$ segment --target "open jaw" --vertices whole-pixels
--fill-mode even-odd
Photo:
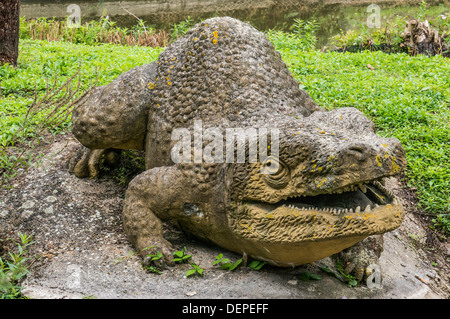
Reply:
[[[379,181],[374,181],[346,186],[331,193],[312,196],[289,197],[272,204],[259,201],[246,201],[237,206],[237,210],[228,216],[230,225],[243,251],[257,259],[267,261],[272,264],[280,266],[289,266],[307,263],[329,256],[345,249],[371,235],[380,234],[390,231],[400,226],[404,218],[404,210],[393,194],[386,189]]]
[[[313,210],[318,212],[327,213],[337,216],[345,214],[363,212],[368,213],[380,207],[388,205],[397,205],[398,203],[393,193],[388,190],[377,180],[368,182],[350,185],[336,190],[329,194],[323,194],[312,196],[300,196],[290,197],[273,204],[255,201],[245,203],[256,208],[265,210],[269,213],[274,212],[280,208],[283,208],[295,211],[309,211]]]
[[[366,237],[371,235],[384,233],[399,227],[404,217],[404,210],[394,195],[383,186],[378,179],[366,182],[350,185],[336,190],[331,193],[312,196],[306,196],[288,197],[276,203],[270,203],[259,201],[246,201],[240,206],[239,213],[232,217],[235,231],[243,238],[252,238],[264,241],[270,240],[287,243],[297,243],[307,241],[334,240],[338,238],[353,237]]]

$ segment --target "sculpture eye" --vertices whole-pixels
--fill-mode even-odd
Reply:
[[[268,157],[261,170],[262,175],[263,174],[265,182],[272,188],[281,188],[287,185],[290,180],[290,171],[288,166],[284,163],[278,159],[274,157]]]

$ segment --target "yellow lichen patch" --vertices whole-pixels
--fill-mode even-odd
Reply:
[[[389,158],[389,154],[387,153],[386,152],[384,156],[386,159]]]
[[[327,133],[323,130],[318,132],[320,133],[318,134],[323,134]]]
[[[149,84],[148,82],[148,87],[151,91],[152,90],[155,88],[155,84],[151,82]]]
[[[214,38],[218,38],[219,36],[218,35],[218,31],[214,31],[213,34]]]
[[[319,182],[316,181],[317,184],[318,182],[317,187],[319,188],[323,186],[323,185],[327,180],[327,178],[324,178]]]
[[[249,231],[251,228],[252,227],[248,224],[240,223],[241,227],[244,227],[248,229]]]
[[[392,163],[393,173],[399,172],[400,171],[400,167],[396,162],[396,158],[394,155],[392,158]]]
[[[199,39],[198,38],[194,38],[194,41],[198,41]]]
[[[384,147],[388,147],[388,145],[386,144],[380,144]]]
[[[381,158],[378,154],[375,159],[375,160],[377,163],[378,167],[381,167],[382,165]]]
[[[169,85],[173,85],[172,84],[170,81],[166,83]]]
[[[212,42],[214,44],[218,43],[217,42],[217,39],[215,37]]]

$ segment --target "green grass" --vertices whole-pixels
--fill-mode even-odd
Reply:
[[[6,145],[14,133],[23,123],[27,112],[34,99],[35,89],[40,97],[46,93],[46,85],[54,83],[55,76],[57,76],[57,85],[61,85],[78,71],[81,62],[81,88],[85,90],[98,78],[98,85],[105,85],[124,72],[136,66],[148,63],[157,59],[161,49],[145,47],[125,47],[107,44],[98,46],[76,45],[64,42],[53,42],[25,40],[20,42],[20,54],[17,70],[10,66],[0,66],[1,95],[0,104],[0,145]],[[32,135],[32,130],[27,131]]]
[[[29,273],[27,261],[31,258],[27,256],[29,252],[28,247],[34,243],[31,236],[25,234],[19,233],[20,242],[18,243],[14,241],[18,248],[10,252],[4,257],[0,256],[0,299],[29,299],[22,295],[21,290],[23,289],[17,284]],[[0,239],[0,243],[3,244],[3,243]]]
[[[438,56],[430,58],[422,56],[412,57],[405,54],[386,54],[382,52],[343,53],[289,50],[290,45],[275,43],[293,74],[318,104],[327,109],[351,106],[358,108],[375,122],[379,135],[397,137],[402,143],[406,151],[408,163],[406,174],[409,186],[417,188],[420,207],[426,211],[441,216],[438,220],[441,228],[449,232],[450,192],[450,79],[450,60]],[[117,46],[108,44],[92,46],[70,43],[21,40],[19,62],[17,70],[5,65],[0,67],[2,94],[0,101],[0,145],[8,145],[8,138],[22,123],[28,107],[33,100],[35,87],[40,95],[44,94],[47,83],[58,75],[57,81],[61,84],[77,71],[81,62],[81,86],[87,89],[97,76],[99,85],[107,84],[122,73],[134,67],[155,61],[162,50],[158,48]],[[367,64],[373,65],[374,70],[368,69]]]

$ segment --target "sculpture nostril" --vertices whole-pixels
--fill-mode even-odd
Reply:
[[[354,145],[348,148],[348,150],[352,152],[363,154],[364,152],[364,148],[358,145]]]
[[[364,147],[360,145],[353,145],[349,147],[348,146],[347,153],[354,156],[358,159],[360,160],[364,160],[367,158],[368,154],[367,149]]]

